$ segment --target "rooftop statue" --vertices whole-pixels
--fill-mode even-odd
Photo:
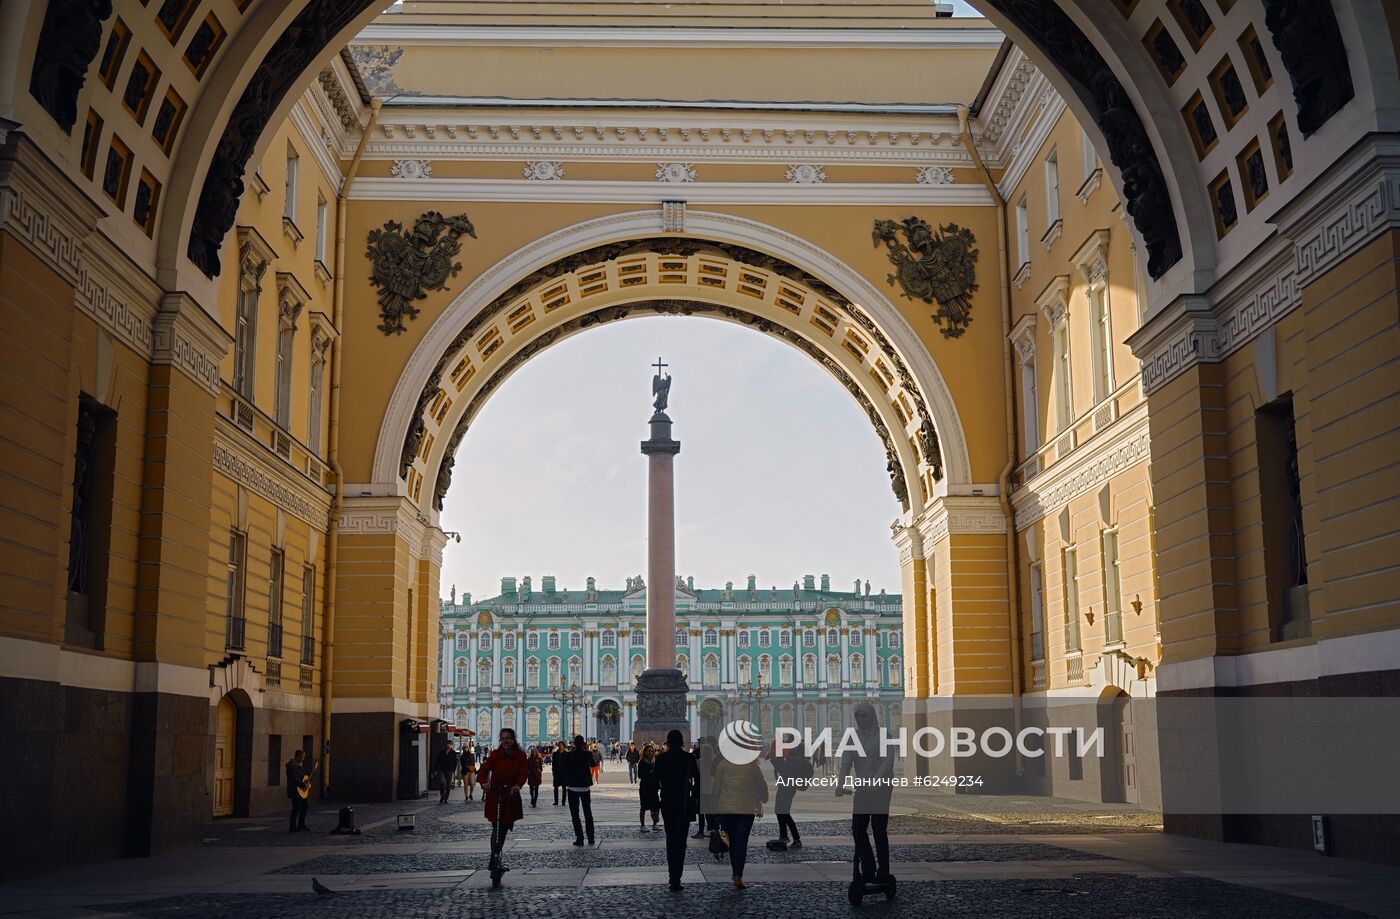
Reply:
[[[658,370],[653,379],[652,390],[654,397],[654,409],[658,412],[664,412],[668,405],[669,392],[671,385],[671,378],[669,374],[663,376],[661,371],[665,366],[658,357],[658,362],[654,365]]]

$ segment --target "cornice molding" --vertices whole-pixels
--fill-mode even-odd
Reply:
[[[1072,460],[1053,465],[1013,492],[1012,499],[1016,530],[1022,530],[1079,496],[1090,492],[1131,466],[1150,459],[1150,434],[1146,401],[1136,406],[1114,424],[1110,431],[1096,437],[1077,452]]]
[[[1036,347],[1037,312],[1024,314],[1013,326],[1009,333],[1009,337],[1017,355],[1020,365],[1025,366],[1030,364],[1034,360]]]
[[[164,295],[153,322],[150,358],[153,364],[169,364],[177,367],[215,396],[221,392],[220,364],[233,340],[230,334],[182,291]]]
[[[926,206],[992,206],[993,200],[984,186],[971,184],[946,185],[839,183],[796,184],[787,182],[696,182],[680,186],[652,181],[537,181],[525,179],[385,179],[363,178],[355,181],[349,197],[353,200],[550,202],[555,203],[611,203],[659,205],[682,197],[690,205],[759,204]]]
[[[1062,322],[1067,319],[1069,305],[1070,277],[1066,274],[1055,276],[1037,296],[1034,302],[1038,310],[1045,315],[1048,327],[1052,332]]]
[[[365,497],[346,497],[339,520],[339,527],[342,535],[394,535],[402,538],[415,550],[422,546],[426,529],[432,528],[417,512],[407,497],[389,496],[369,496]]]
[[[998,499],[993,496],[948,495],[936,499],[927,511],[915,522],[924,548],[928,553],[936,552],[936,544],[954,535],[973,534],[997,534],[1006,532],[1007,521]]]
[[[457,47],[508,46],[535,47],[629,47],[752,48],[755,44],[788,48],[978,49],[997,50],[1006,37],[996,28],[952,26],[917,29],[871,29],[688,27],[582,27],[534,26],[526,28],[437,23],[399,23],[385,17],[368,26],[357,35],[353,44],[446,45]]]
[[[1088,284],[1093,285],[1106,280],[1108,271],[1108,256],[1110,233],[1108,229],[1100,229],[1092,232],[1071,258],[1071,262]]]
[[[297,478],[289,466],[280,468],[264,457],[257,457],[236,442],[240,433],[220,416],[213,444],[213,468],[281,508],[318,528],[325,528],[329,523],[330,495],[323,490],[318,490],[307,481]]]

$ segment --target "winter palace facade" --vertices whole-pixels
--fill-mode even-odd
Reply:
[[[689,707],[692,737],[716,733],[728,719],[747,716],[767,730],[775,723],[800,727],[838,725],[853,701],[879,698],[892,715],[904,695],[901,596],[855,582],[853,591],[831,590],[829,577],[808,575],[790,588],[759,589],[752,574],[745,588],[700,589],[689,578],[676,584],[677,665],[690,680]],[[592,577],[583,591],[556,588],[555,577],[545,576],[535,591],[529,578],[502,578],[500,595],[474,602],[470,594],[442,603],[441,716],[490,738],[503,726],[513,726],[527,745],[578,733],[605,741],[629,739],[635,716],[633,682],[646,666],[645,632],[646,586],[641,577],[629,578],[624,589],[598,589]]]

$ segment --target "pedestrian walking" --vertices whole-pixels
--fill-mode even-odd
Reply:
[[[593,784],[593,751],[589,750],[582,735],[576,735],[572,749],[567,754],[565,765],[565,781],[571,818],[576,837],[573,844],[578,847],[584,845],[585,827],[588,845],[595,845],[595,827],[591,804],[591,788]],[[584,821],[580,821],[580,807],[583,812]]]
[[[567,758],[567,749],[564,741],[560,740],[556,745],[550,757],[554,796],[554,805],[558,806],[567,803],[567,792],[565,778],[565,766]]]
[[[285,764],[285,771],[287,783],[287,793],[290,803],[289,832],[307,831],[306,818],[309,807],[309,796],[312,777],[319,763],[308,771],[305,766],[305,754],[303,750],[296,750],[292,759]]]
[[[506,836],[515,822],[523,818],[523,809],[520,791],[528,780],[528,764],[526,754],[517,746],[515,731],[510,728],[502,728],[499,735],[499,743],[481,766],[480,777],[484,795],[484,808],[486,817],[492,824],[491,855],[499,860]]]
[[[591,771],[593,784],[598,784],[603,761],[603,754],[600,745],[595,742],[592,746],[591,753]]]
[[[697,826],[694,838],[705,839],[708,832],[714,832],[720,828],[717,811],[713,810],[714,768],[720,758],[716,744],[711,737],[704,737],[693,746],[693,756],[696,761],[701,778],[701,785],[705,790],[701,795]]]
[[[888,831],[889,812],[895,763],[893,756],[886,755],[880,738],[878,718],[874,706],[865,701],[856,705],[853,713],[859,750],[847,750],[842,756],[836,792],[838,796],[852,794],[844,787],[847,777],[853,775],[864,781],[854,793],[852,812],[852,832],[863,881],[879,883],[888,879],[890,866]],[[873,853],[870,834],[874,839]]]
[[[774,809],[777,817],[779,832],[779,848],[786,848],[791,836],[791,848],[799,849],[802,845],[797,826],[791,815],[792,802],[804,783],[813,777],[813,767],[811,762],[799,749],[787,749],[783,754],[772,759],[776,777],[781,780],[777,786]]]
[[[655,748],[648,742],[640,754],[637,762],[630,766],[640,779],[639,792],[639,819],[641,832],[647,832],[646,819],[649,811],[651,818],[651,828],[653,832],[659,831],[659,821],[661,804],[659,786],[655,767],[656,757]]]
[[[544,762],[539,749],[535,747],[528,758],[528,782],[530,794],[530,804],[532,808],[537,807],[540,783],[542,783]]]
[[[656,757],[653,771],[658,790],[660,809],[665,825],[668,873],[670,890],[678,892],[682,890],[682,879],[689,823],[699,812],[699,799],[701,788],[701,776],[695,757],[684,748],[683,734],[676,729],[667,734],[666,750]]]
[[[641,759],[641,754],[637,749],[635,742],[629,742],[628,748],[626,754],[626,761],[628,764],[629,782],[634,783],[638,782],[638,764]]]
[[[756,817],[762,816],[762,806],[769,798],[769,788],[756,760],[740,766],[722,757],[714,757],[717,761],[713,771],[715,806],[721,826],[728,837],[729,854],[733,887],[742,890],[748,887],[743,878],[749,836]]]
[[[450,741],[440,750],[436,758],[435,767],[440,795],[440,804],[447,804],[453,785],[454,776],[458,767],[458,756]]]
[[[474,800],[477,766],[478,759],[476,753],[481,748],[474,746],[464,746],[460,759],[464,793],[464,801]]]

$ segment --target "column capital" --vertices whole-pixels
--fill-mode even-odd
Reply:
[[[948,495],[936,498],[927,511],[916,521],[925,549],[931,550],[936,543],[957,534],[998,534],[1007,532],[1007,519],[996,496]]]

